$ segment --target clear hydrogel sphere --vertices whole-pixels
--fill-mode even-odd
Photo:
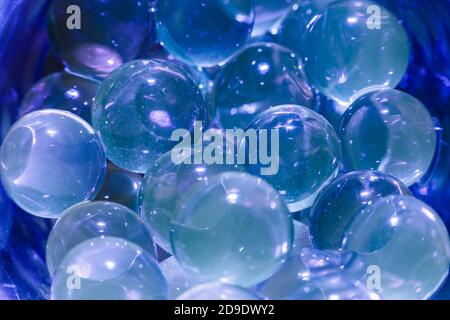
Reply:
[[[243,46],[245,45],[252,31],[255,17],[253,4],[252,0],[193,0],[189,1],[181,0],[157,0],[155,16],[158,40],[165,49],[176,58],[186,63],[201,66],[212,66],[220,64],[225,61]]]
[[[133,173],[119,168],[111,163],[108,163],[106,174],[102,187],[94,200],[97,201],[108,201],[120,204],[127,207],[135,212],[139,212],[139,195],[143,177],[139,174]]]
[[[314,102],[314,92],[309,86],[301,69],[298,57],[290,50],[273,43],[255,43],[245,48],[230,59],[223,67],[216,78],[212,96],[213,113],[217,120],[224,129],[245,129],[255,116],[271,107],[286,104],[295,104],[313,108]]]
[[[268,109],[253,120],[248,129],[256,130],[259,141],[257,149],[260,158],[266,151],[268,156],[272,151],[271,157],[273,162],[270,167],[260,161],[255,161],[249,158],[245,168],[253,175],[259,175],[275,187],[283,197],[291,212],[296,212],[310,207],[318,193],[323,188],[338,174],[341,157],[341,151],[338,137],[331,125],[320,115],[312,110],[301,106],[291,105],[284,105]],[[244,139],[241,146],[247,150],[247,155],[251,155],[255,142],[250,139]]]
[[[61,218],[57,220],[47,240],[46,253],[46,259],[49,272],[53,275],[67,253],[79,244],[90,239],[98,237],[118,237],[134,243],[146,251],[152,256],[156,257],[155,247],[151,235],[137,214],[129,209],[121,205],[112,202],[96,201],[82,203],[65,210]]]
[[[123,0],[94,1],[89,0],[53,0],[48,10],[48,20],[47,27],[50,41],[56,52],[71,71],[93,77],[104,77],[124,63],[136,58],[140,51],[146,39],[151,36],[151,19],[153,15],[150,11],[148,1],[136,0],[127,0],[125,6]]]
[[[309,26],[303,40],[303,57],[304,67],[308,78],[314,86],[327,96],[344,103],[351,103],[360,91],[368,88],[381,87],[394,88],[401,80],[408,66],[410,51],[408,37],[403,27],[395,16],[382,6],[373,2],[360,0],[347,0],[334,3],[326,7]]]
[[[11,128],[2,145],[0,158],[2,182],[8,195],[24,210],[34,215],[46,218],[58,218],[65,209],[79,202],[93,199],[101,188],[106,170],[106,160],[104,150],[99,139],[90,125],[79,117],[69,112],[49,109],[34,112],[22,118]]]
[[[181,265],[186,271],[205,281],[216,281],[248,287],[256,284],[268,278],[281,266],[291,249],[293,238],[293,225],[287,209],[280,196],[272,187],[261,179],[244,173],[232,172],[228,172],[211,177],[207,186],[201,185],[190,189],[179,203],[175,215],[172,220],[171,241],[174,254]]]
[[[161,60],[136,60],[122,66],[111,74],[100,86],[96,95],[92,113],[94,128],[99,132],[106,147],[106,154],[109,160],[118,166],[129,171],[140,173],[145,173],[152,165],[157,158],[177,145],[178,141],[171,141],[172,135],[176,129],[184,130],[183,135],[192,131],[197,121],[202,122],[206,120],[206,105],[202,95],[196,84],[186,72],[175,63]]]
[[[260,300],[256,295],[245,289],[239,287],[217,283],[210,283],[208,284],[204,284],[198,285],[185,292],[178,297],[178,300]]]
[[[48,76],[35,83],[32,88],[28,91],[21,104],[18,112],[19,118],[34,111],[45,109],[57,109],[69,111],[79,116],[89,123],[91,123],[91,108],[99,83],[95,81],[83,78],[64,72],[59,72]]]
[[[408,196],[394,195],[379,199],[370,206],[363,209],[361,213],[357,214],[346,230],[342,245],[345,250],[350,250],[358,253],[359,264],[354,265],[353,273],[360,276],[364,283],[371,281],[375,285],[376,291],[382,299],[396,300],[415,299],[428,299],[438,290],[447,277],[450,264],[450,242],[447,230],[441,219],[433,209],[418,199]],[[379,284],[375,283],[374,272],[379,272]],[[370,267],[374,270],[370,273],[366,272]]]
[[[317,197],[311,210],[310,231],[314,246],[319,249],[336,250],[341,248],[342,241],[351,221],[358,215],[363,208],[371,206],[379,198],[395,194],[402,195],[410,195],[410,191],[402,182],[391,176],[375,171],[357,171],[344,174],[336,179],[323,189]]]
[[[345,168],[350,171],[357,170],[377,170],[393,176],[402,181],[406,186],[410,186],[417,182],[426,174],[432,163],[437,145],[437,136],[434,123],[426,107],[414,97],[400,91],[388,89],[368,93],[357,99],[349,108],[342,117],[340,128],[340,137],[344,156],[343,160]]]
[[[258,37],[263,36],[280,22],[286,16],[289,11],[290,7],[299,0],[254,0],[255,16],[255,21],[252,33],[252,37]]]
[[[155,259],[145,250],[133,243],[119,238],[111,237],[102,237],[88,240],[78,245],[67,254],[58,269],[52,282],[51,295],[52,300],[162,300],[167,298],[167,285]]]

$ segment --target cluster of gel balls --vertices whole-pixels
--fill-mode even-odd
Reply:
[[[47,242],[46,261],[52,278],[51,299],[295,299],[429,299],[447,278],[450,262],[450,240],[444,223],[432,208],[412,196],[409,188],[425,176],[432,165],[437,146],[436,130],[427,108],[415,98],[395,89],[407,70],[410,53],[409,39],[400,21],[384,7],[366,0],[156,0],[53,0],[48,9],[48,33],[52,46],[65,65],[65,70],[42,79],[29,90],[21,105],[20,116],[3,141],[0,154],[2,183],[8,196],[28,214],[56,220]],[[321,97],[327,97],[330,105],[341,113],[339,119],[326,118],[315,111]]]

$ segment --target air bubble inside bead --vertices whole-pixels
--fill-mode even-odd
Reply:
[[[293,238],[293,229],[292,222],[287,209],[278,193],[272,187],[262,180],[244,173],[228,172],[211,177],[207,187],[192,188],[179,203],[175,215],[172,220],[171,241],[174,254],[184,269],[204,281],[218,281],[248,287],[258,283],[268,278],[279,268],[291,249]]]
[[[2,145],[0,158],[2,181],[6,191],[16,204],[26,211],[37,216],[49,218],[58,218],[65,209],[80,202],[94,198],[102,185],[105,173],[106,162],[104,150],[96,134],[89,124],[77,116],[67,111],[51,110],[40,110],[32,113],[22,118],[11,128]]]
[[[156,256],[154,243],[150,234],[137,214],[124,206],[112,202],[96,201],[79,204],[64,211],[62,217],[57,221],[52,230],[47,241],[46,254],[46,259],[49,271],[53,274],[69,251],[81,243],[90,239],[98,237],[118,237],[134,243],[146,251],[152,256]]]
[[[52,300],[162,300],[167,298],[167,285],[163,275],[160,270],[157,263],[149,253],[135,244],[119,238],[111,237],[103,237],[88,240],[78,245],[68,253],[57,270],[52,282],[51,294]]]
[[[378,170],[391,175],[402,181],[405,185],[410,186],[419,181],[427,172],[433,160],[437,144],[437,135],[433,121],[426,107],[417,99],[405,93],[394,90],[382,90],[368,93],[357,99],[346,112],[341,120],[340,135],[343,150],[345,167],[349,170],[364,170],[369,169]]]
[[[403,27],[395,16],[382,6],[373,2],[347,0],[333,3],[324,9],[309,27],[303,39],[303,60],[306,74],[311,83],[324,94],[343,103],[348,103],[354,100],[361,91],[370,88],[394,88],[401,80],[408,66],[410,53],[408,37]]]

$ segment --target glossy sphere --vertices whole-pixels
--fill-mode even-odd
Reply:
[[[158,39],[165,49],[176,58],[189,64],[194,64],[200,66],[212,66],[222,63],[246,43],[252,30],[254,21],[254,13],[252,1],[248,0],[192,0],[188,1],[182,0],[158,0],[156,6],[156,22]]]
[[[132,243],[119,238],[109,237],[91,239],[80,244],[70,251],[64,259],[58,269],[52,283],[51,296],[53,300],[161,300],[167,298],[167,284],[155,260],[147,251]]]
[[[1,174],[4,187],[10,197],[24,210],[37,216],[49,218],[58,218],[66,208],[82,201],[94,198],[102,185],[105,173],[106,161],[104,151],[100,142],[93,129],[85,121],[69,112],[56,110],[44,110],[34,112],[20,119],[10,130],[3,143],[1,150]]]
[[[294,225],[294,240],[291,252],[291,255],[297,254],[301,252],[304,248],[313,248],[310,234],[308,226],[296,220],[295,219],[293,223]]]
[[[175,299],[183,293],[193,287],[202,283],[199,280],[185,272],[174,257],[170,257],[160,263],[160,268],[167,282],[168,286],[168,299]]]
[[[314,95],[307,83],[299,66],[299,61],[293,52],[278,45],[269,43],[257,43],[246,48],[227,62],[216,78],[213,96],[213,104],[216,117],[224,129],[231,129],[236,128],[245,129],[255,116],[271,107],[289,103],[312,107],[314,102]]]
[[[19,110],[19,118],[34,111],[44,109],[58,109],[72,112],[85,120],[91,124],[91,108],[95,94],[99,84],[97,82],[78,77],[65,72],[60,72],[48,76],[36,83],[28,92],[23,100]]]
[[[285,105],[269,109],[255,118],[248,128],[257,130],[261,136],[261,130],[278,130],[279,136],[279,169],[276,174],[262,176],[281,193],[291,212],[296,212],[310,207],[318,193],[325,186],[337,175],[341,157],[338,137],[331,125],[319,114],[307,108],[293,105]],[[247,170],[252,174],[257,175],[261,174],[262,165],[247,163]],[[273,139],[273,133],[267,144],[269,146],[268,150],[272,150]],[[249,144],[248,139],[242,146],[248,149]]]
[[[409,44],[406,32],[395,16],[386,9],[370,1],[359,1],[347,0],[337,2],[327,7],[309,27],[303,42],[303,54],[305,70],[310,81],[324,94],[342,102],[351,102],[358,92],[369,87],[383,87],[394,88],[401,80],[407,68],[409,60]]]
[[[439,289],[447,276],[450,264],[450,242],[447,230],[443,222],[434,210],[419,200],[412,197],[395,195],[380,199],[371,206],[363,210],[353,221],[347,230],[343,243],[344,249],[352,250],[360,253],[363,263],[360,267],[362,274],[367,277],[366,271],[369,266],[378,266],[381,271],[381,283],[379,294],[384,299],[426,299]]]
[[[108,164],[107,170],[104,182],[102,187],[96,198],[93,200],[98,201],[109,201],[120,204],[127,207],[137,213],[139,209],[139,194],[142,182],[142,177],[141,175],[125,171],[111,164]]]
[[[150,13],[147,1],[135,0],[128,0],[125,6],[123,0],[94,1],[90,0],[56,0],[51,3],[48,13],[48,32],[50,40],[56,52],[68,67],[72,71],[94,77],[102,77],[107,75],[123,63],[136,58],[146,38],[150,36]]]
[[[256,284],[270,277],[280,266],[291,249],[293,237],[293,226],[287,210],[278,193],[272,187],[262,180],[244,173],[228,172],[211,177],[207,186],[202,185],[192,188],[180,202],[172,222],[171,241],[175,256],[185,270],[203,280],[214,281],[221,281],[246,287]]]
[[[415,98],[405,93],[394,90],[382,90],[366,94],[356,100],[346,112],[343,117],[341,123],[340,135],[344,156],[344,164],[347,170],[362,170],[369,169],[378,170],[396,177],[409,187],[425,175],[433,160],[437,143],[437,134],[431,117],[425,106]]]
[[[179,296],[177,300],[260,300],[257,296],[250,292],[242,288],[237,287],[233,286],[216,283],[209,284],[199,285],[193,288]]]
[[[405,195],[411,194],[406,186],[395,178],[376,171],[357,171],[343,175],[335,180],[322,190],[315,201],[311,211],[310,231],[315,247],[321,249],[336,250],[341,248],[342,240],[350,222],[355,218],[363,208],[371,205],[379,198],[394,194]]]
[[[46,252],[46,259],[49,271],[52,275],[68,252],[79,244],[92,238],[108,236],[122,238],[134,243],[147,251],[150,255],[155,256],[155,248],[151,236],[136,213],[121,205],[110,202],[86,202],[67,209],[59,220],[55,224],[48,238]]]
[[[192,131],[196,121],[204,121],[206,117],[206,108],[204,100],[197,86],[188,74],[172,62],[159,60],[137,60],[124,65],[110,75],[100,86],[96,96],[93,108],[93,125],[99,132],[106,147],[108,159],[118,166],[129,171],[140,173],[145,173],[148,169],[159,156],[172,149],[179,142],[170,140],[174,130],[181,129]]]
[[[278,23],[279,21],[283,19],[288,12],[291,6],[296,0],[254,0],[255,10],[255,21],[252,36],[257,37],[262,36]]]

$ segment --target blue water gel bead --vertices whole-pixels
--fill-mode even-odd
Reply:
[[[120,204],[127,207],[135,212],[139,212],[139,195],[142,182],[142,175],[123,170],[114,165],[109,163],[107,167],[106,176],[102,187],[94,200],[97,201],[108,201]]]
[[[8,241],[8,240],[12,224],[13,216],[13,206],[11,200],[7,196],[3,189],[3,187],[0,182],[0,252]]]
[[[357,99],[346,112],[341,120],[340,133],[344,157],[344,165],[349,171],[370,169],[378,170],[396,177],[409,187],[419,181],[427,172],[432,163],[437,145],[437,135],[433,121],[425,106],[417,99],[403,92],[388,89],[368,93]]]
[[[125,3],[121,0],[98,1],[86,0],[56,0],[51,2],[48,12],[48,22],[47,27],[50,40],[53,47],[69,69],[75,72],[94,77],[104,77],[124,63],[136,58],[146,39],[151,36],[151,26],[150,21],[152,15],[147,1],[135,0],[130,0]]]
[[[183,293],[187,291],[191,288],[198,285],[203,283],[196,278],[184,271],[180,265],[177,261],[175,257],[172,256],[165,260],[160,263],[160,268],[167,282],[168,288],[168,299],[175,299]]]
[[[163,275],[154,257],[145,250],[133,243],[120,238],[110,237],[99,237],[83,242],[70,251],[59,266],[52,282],[51,295],[52,300],[162,300],[167,298],[167,285]]]
[[[196,286],[185,292],[178,297],[177,300],[259,300],[259,297],[254,294],[246,289],[235,286],[228,285],[217,283],[209,283]]]
[[[67,111],[51,110],[42,110],[34,112],[18,120],[10,130],[2,145],[0,157],[2,181],[6,191],[16,204],[24,210],[34,215],[46,218],[58,218],[65,209],[82,201],[93,199],[101,188],[106,170],[106,159],[102,145],[94,131],[89,124],[77,116]]]
[[[305,248],[311,248],[313,247],[309,229],[309,227],[305,224],[296,220],[293,221],[294,229],[294,239],[292,247],[291,254],[292,255],[296,254],[300,252]]]
[[[410,195],[410,191],[402,182],[391,176],[375,171],[358,171],[345,174],[336,179],[323,189],[316,199],[311,211],[310,231],[314,246],[319,249],[336,250],[341,248],[342,240],[350,223],[359,213],[363,208],[370,206],[378,199],[387,196],[395,194],[400,195]]]
[[[202,66],[214,66],[222,63],[240,49],[249,39],[254,23],[254,9],[252,0],[193,0],[189,1],[181,0],[157,0],[156,5],[156,11],[155,15],[158,39],[165,49],[177,59],[187,63]]]
[[[340,165],[341,153],[338,137],[331,125],[320,115],[311,109],[294,105],[284,105],[268,109],[255,118],[248,128],[256,131],[259,142],[252,141],[252,137],[244,139],[241,148],[245,148],[247,155],[251,155],[257,145],[258,159],[249,157],[246,162],[247,170],[254,175],[259,175],[275,187],[283,197],[291,212],[296,212],[310,207],[320,190],[336,177]],[[268,169],[261,159],[265,153],[275,160]]]
[[[280,196],[272,187],[261,179],[244,173],[234,172],[227,172],[210,178],[207,186],[196,184],[180,201],[172,222],[171,235],[171,242],[174,254],[184,270],[189,273],[204,281],[219,281],[244,287],[250,287],[268,278],[281,266],[291,249],[293,238],[293,225],[287,209]]]
[[[124,206],[115,203],[102,201],[96,201],[82,203],[65,210],[61,218],[57,220],[51,232],[47,241],[46,252],[46,258],[47,264],[50,274],[54,274],[55,271],[69,251],[79,244],[92,238],[108,236],[122,238],[136,244],[153,256],[156,256],[154,243],[149,232],[137,214]]]
[[[24,98],[19,109],[19,116],[21,117],[34,111],[45,109],[58,109],[72,112],[85,120],[91,124],[91,108],[99,83],[95,81],[83,78],[64,72],[60,72],[48,76],[33,85]]]
[[[254,0],[255,12],[255,21],[252,33],[252,37],[258,37],[263,36],[280,22],[286,16],[289,11],[290,7],[298,0]]]
[[[307,31],[309,23],[321,12],[321,10],[331,3],[336,2],[336,0],[306,0],[302,1],[294,1],[285,17],[280,22],[280,23],[270,30],[273,37],[273,41],[286,47],[292,50],[301,57],[303,56],[303,44],[302,42],[304,35]]]
[[[255,116],[271,107],[284,104],[294,104],[312,107],[314,103],[314,93],[308,85],[300,68],[298,59],[292,51],[273,43],[256,43],[245,48],[226,63],[216,78],[213,94],[213,113],[224,129],[245,129]]]
[[[161,60],[136,60],[122,66],[112,73],[100,86],[96,95],[92,114],[94,127],[99,132],[106,147],[106,154],[109,160],[121,168],[138,173],[145,173],[158,157],[171,150],[178,142],[171,139],[176,129],[193,131],[197,121],[201,122],[206,120],[206,104],[197,86],[190,76],[175,63]]]
[[[361,214],[357,215],[347,229],[343,241],[343,248],[359,253],[362,263],[358,266],[363,283],[371,283],[382,299],[426,299],[431,297],[440,287],[447,277],[450,264],[450,242],[447,230],[442,220],[432,208],[419,200],[409,196],[392,195],[378,200],[373,205],[362,210]]]
[[[408,66],[410,49],[407,35],[403,27],[394,15],[375,2],[347,0],[337,2],[327,6],[309,26],[303,38],[303,60],[306,73],[311,83],[324,94],[339,101],[347,103],[353,101],[360,91],[368,88],[377,87],[394,88],[401,80]]]

